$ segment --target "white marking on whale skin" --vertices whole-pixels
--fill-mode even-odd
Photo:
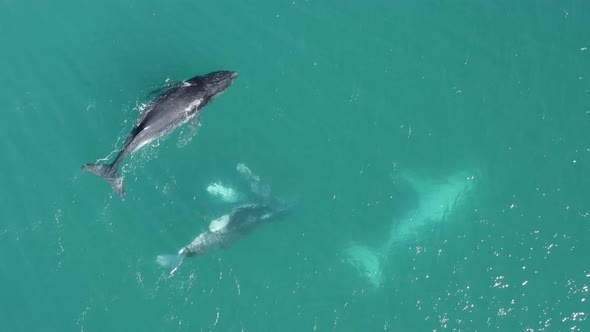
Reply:
[[[209,231],[213,233],[219,233],[224,231],[230,220],[230,216],[231,215],[227,214],[219,218],[215,219],[210,223],[209,227]]]
[[[141,149],[141,148],[155,140],[158,137],[153,137],[153,138],[145,140],[135,148],[133,149],[132,153],[133,153]],[[142,131],[149,129],[149,125],[148,127],[145,127]]]
[[[201,248],[206,246],[208,242],[207,239],[207,233],[200,233],[187,247],[191,252],[195,252]],[[181,251],[185,249],[184,247]]]
[[[189,113],[195,108],[199,106],[203,100],[201,97],[201,99],[197,99],[190,103],[189,104],[185,109],[186,112]]]

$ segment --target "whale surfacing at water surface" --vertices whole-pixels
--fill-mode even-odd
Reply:
[[[125,193],[123,185],[123,179],[118,172],[119,165],[126,157],[153,141],[171,132],[178,127],[187,122],[190,127],[195,128],[199,125],[200,117],[200,110],[207,105],[216,97],[229,88],[237,76],[235,71],[216,71],[203,76],[196,76],[173,86],[161,93],[149,103],[139,117],[123,144],[114,161],[109,164],[84,164],[82,169],[103,178],[119,196],[123,201]]]

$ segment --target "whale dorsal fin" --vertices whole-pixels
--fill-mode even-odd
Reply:
[[[215,219],[210,223],[209,227],[209,231],[213,233],[217,233],[225,231],[230,219],[230,215],[226,214],[219,218]]]
[[[151,91],[147,94],[148,99],[152,99],[156,97],[160,96],[173,89],[183,84],[183,82],[182,81],[178,81],[167,79],[163,85]]]
[[[178,81],[174,81],[167,79],[163,85],[153,90],[148,93],[147,97],[149,101],[138,106],[137,109],[139,112],[139,116],[134,126],[138,127],[144,121],[146,117],[160,98],[164,96],[174,89],[183,84],[183,82]]]

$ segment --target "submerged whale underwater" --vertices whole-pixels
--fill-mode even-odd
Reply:
[[[200,122],[200,110],[231,86],[237,76],[237,72],[231,71],[217,71],[201,76],[197,76],[169,87],[147,104],[127,137],[113,162],[109,164],[85,164],[81,168],[104,179],[123,201],[125,194],[123,183],[123,179],[118,172],[119,165],[126,157],[153,141],[171,132],[188,121],[194,133]]]
[[[369,245],[352,242],[345,248],[344,253],[347,258],[347,262],[353,266],[373,287],[378,287],[383,284],[385,276],[384,267],[388,261],[389,256],[397,249],[402,248],[419,239],[421,234],[433,229],[439,223],[448,221],[450,213],[464,200],[466,195],[473,190],[479,170],[459,170],[441,178],[420,178],[414,175],[407,174],[399,177],[415,191],[417,199],[417,206],[405,212],[399,220],[391,225],[389,233],[383,242]]]
[[[245,204],[234,208],[231,212],[211,221],[207,229],[194,238],[191,243],[181,248],[176,255],[159,255],[157,258],[157,263],[164,267],[173,267],[169,275],[173,275],[183,262],[185,258],[197,255],[204,255],[211,251],[226,248],[259,226],[269,222],[284,215],[290,209],[287,207],[275,206],[264,204]]]
[[[248,185],[250,194],[247,202],[236,206],[228,213],[211,221],[207,229],[195,237],[192,242],[180,249],[177,254],[165,254],[157,256],[156,261],[161,267],[172,268],[170,275],[175,273],[187,257],[206,254],[212,251],[228,247],[258,227],[271,221],[284,218],[292,209],[292,203],[287,203],[272,196],[269,186],[261,182],[260,177],[252,173],[248,167],[241,163],[236,166],[236,170],[240,173]],[[218,182],[213,192],[210,185],[207,189],[210,195],[217,197],[222,201],[236,203],[235,196],[236,191],[232,188],[227,188]],[[224,198],[223,194],[231,196]]]

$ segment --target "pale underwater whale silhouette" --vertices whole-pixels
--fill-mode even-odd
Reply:
[[[351,264],[373,287],[378,287],[384,283],[384,266],[389,256],[398,248],[406,246],[413,241],[420,238],[421,233],[427,232],[440,223],[446,221],[448,216],[473,188],[479,173],[479,170],[461,170],[453,173],[445,177],[437,179],[421,179],[414,175],[403,175],[401,179],[405,181],[417,192],[417,206],[406,212],[399,222],[393,223],[385,241],[376,245],[369,245],[352,242],[344,250],[347,262]]]

